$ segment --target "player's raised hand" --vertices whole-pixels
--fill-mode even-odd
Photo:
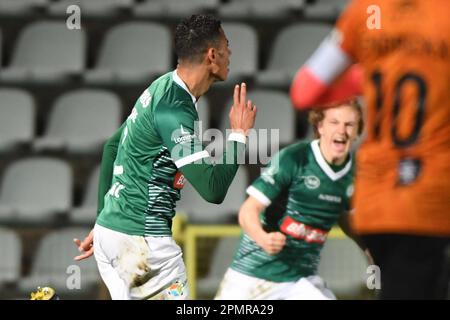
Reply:
[[[233,102],[229,115],[231,128],[233,132],[239,132],[247,135],[249,129],[253,128],[256,116],[256,107],[251,100],[247,100],[247,93],[246,84],[242,83],[241,85],[236,85],[234,89]]]
[[[272,255],[276,254],[282,250],[286,242],[286,237],[283,233],[279,232],[269,232],[271,233],[266,233],[265,237],[262,239],[262,243],[260,243],[261,246],[264,251],[270,255]]]
[[[74,239],[73,240],[78,249],[81,253],[81,254],[75,257],[74,256],[74,260],[79,261],[85,259],[89,257],[93,254],[94,250],[93,243],[93,230],[91,230],[91,231],[87,237],[82,241],[76,238]]]

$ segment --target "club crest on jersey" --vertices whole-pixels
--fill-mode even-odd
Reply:
[[[317,177],[313,175],[309,175],[311,176],[305,176],[304,179],[305,186],[309,189],[317,189],[320,185],[320,179]]]
[[[175,176],[174,178],[173,187],[176,189],[182,189],[184,187],[186,180],[186,179],[182,173],[178,171]]]

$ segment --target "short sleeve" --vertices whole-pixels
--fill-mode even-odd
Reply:
[[[262,204],[266,206],[270,205],[272,201],[276,199],[278,195],[282,193],[282,191],[290,187],[292,179],[297,169],[297,164],[291,158],[287,150],[282,150],[273,157],[268,166],[263,172],[259,178],[254,181],[254,183],[247,188],[247,194],[254,197]]]

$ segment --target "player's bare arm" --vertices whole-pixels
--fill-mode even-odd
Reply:
[[[286,236],[280,232],[265,232],[259,218],[259,213],[263,211],[266,207],[253,196],[249,196],[242,206],[239,212],[239,222],[245,233],[251,237],[264,251],[270,255],[276,254],[282,250],[286,241]]]

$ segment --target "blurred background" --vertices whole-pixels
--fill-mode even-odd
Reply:
[[[49,0],[0,0],[0,299],[26,299],[39,286],[52,286],[62,299],[109,299],[108,293],[101,281],[93,258],[77,263],[72,259],[78,252],[71,239],[85,237],[94,224],[96,216],[98,171],[103,142],[111,136],[130,112],[138,96],[158,76],[174,69],[177,63],[172,48],[172,31],[179,20],[193,13],[210,13],[220,17],[232,51],[229,79],[224,83],[216,83],[200,101],[199,112],[204,128],[218,128],[223,131],[228,127],[228,115],[234,83],[247,81],[250,98],[259,106],[256,128],[279,129],[280,147],[312,136],[305,113],[293,111],[288,95],[288,88],[293,76],[331,29],[334,22],[346,4],[346,0]],[[237,225],[237,212],[245,197],[245,189],[260,173],[261,161],[257,164],[241,166],[224,203],[218,206],[204,202],[189,185],[184,188],[174,224],[174,237],[183,248],[193,298],[206,299],[212,298],[225,271],[232,259],[240,231]],[[323,251],[319,272],[339,298],[370,299],[374,294],[366,288],[366,261],[357,247],[338,230],[334,228]],[[258,150],[249,148],[248,156],[256,156]]]

